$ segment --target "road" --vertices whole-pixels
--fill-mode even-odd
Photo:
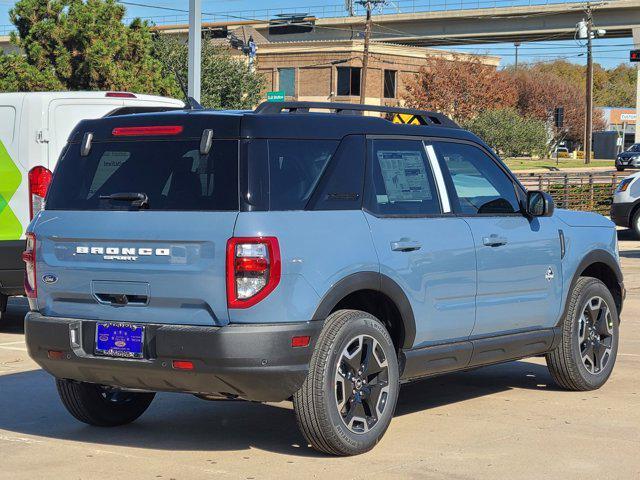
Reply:
[[[206,402],[187,395],[160,394],[146,414],[133,425],[103,430],[78,423],[66,413],[57,397],[53,380],[27,357],[21,321],[26,309],[24,303],[11,303],[9,320],[0,327],[0,479],[92,479],[115,478],[157,479],[303,479],[308,478],[353,479],[559,479],[605,478],[609,479],[640,479],[640,242],[631,239],[627,232],[620,232],[621,257],[629,294],[622,317],[619,357],[611,380],[599,391],[580,393],[559,391],[553,384],[542,359],[536,358],[433,379],[403,387],[396,416],[382,442],[372,452],[355,458],[332,458],[317,453],[305,446],[297,430],[290,404],[259,404],[240,402]]]

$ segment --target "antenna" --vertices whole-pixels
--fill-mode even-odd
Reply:
[[[185,98],[186,102],[187,109],[194,110],[202,110],[205,108],[192,97],[188,95],[188,90],[176,67],[172,67],[173,72]]]

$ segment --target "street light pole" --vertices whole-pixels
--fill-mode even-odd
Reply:
[[[520,42],[516,42],[514,43],[515,51],[515,70],[518,70],[518,50],[521,45],[521,43]]]
[[[201,91],[201,43],[202,39],[201,16],[201,0],[189,0],[189,23],[188,46],[188,95],[193,98],[200,103]]]

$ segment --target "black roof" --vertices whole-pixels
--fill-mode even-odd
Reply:
[[[204,129],[212,129],[216,138],[340,139],[347,135],[367,134],[374,135],[422,136],[452,138],[480,141],[475,135],[459,127],[445,116],[431,112],[372,106],[344,106],[350,104],[314,104],[302,102],[289,102],[259,107],[256,111],[183,110],[125,115],[92,120],[82,120],[70,136],[70,142],[79,142],[85,133],[92,132],[94,141],[114,140],[112,133],[114,128],[122,127],[179,125],[183,127],[183,133],[176,138],[201,138]],[[403,112],[428,116],[425,125],[411,125],[394,123],[378,116],[364,116],[361,111],[370,110],[390,113]],[[322,105],[334,113],[320,113],[307,110],[306,105]],[[437,123],[432,119],[439,119]]]

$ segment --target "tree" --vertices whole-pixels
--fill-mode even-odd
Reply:
[[[47,69],[41,70],[29,64],[22,55],[14,54],[4,55],[0,54],[0,92],[37,91],[43,91],[62,90],[65,88],[55,75],[52,69]]]
[[[497,109],[515,106],[517,95],[517,91],[509,80],[509,75],[481,62],[479,58],[470,58],[455,54],[453,58],[429,57],[426,64],[412,82],[409,82],[404,99],[409,106],[422,109],[439,111],[460,122],[465,122],[476,117],[480,113],[488,109]]]
[[[547,152],[547,130],[544,122],[534,119],[521,116],[514,108],[486,110],[465,124],[465,127],[478,135],[490,146],[495,150],[506,156],[537,155],[542,155]]]
[[[524,68],[512,73],[512,81],[517,90],[517,109],[521,115],[537,119],[547,124],[555,142],[564,139],[581,142],[584,135],[584,92],[576,85],[567,81],[560,76],[534,68]],[[564,125],[562,129],[556,129],[551,122],[554,110],[558,107],[564,107]],[[593,116],[594,131],[604,130],[604,120],[601,114],[596,109]]]
[[[228,48],[216,46],[205,38],[202,44],[202,61],[201,100],[202,105],[208,108],[221,109],[251,109],[259,103],[266,85],[264,78],[261,74],[255,73],[242,58],[234,58]],[[185,86],[187,80],[188,64],[188,50],[187,45],[177,39],[166,36],[158,36],[156,40],[155,53],[157,57],[163,59],[163,75],[174,78],[178,76]]]
[[[46,72],[47,78],[42,78],[43,83],[36,82],[35,89],[49,88],[49,74],[64,88],[72,90],[125,90],[174,96],[180,92],[174,78],[163,75],[161,62],[153,56],[153,37],[148,23],[136,18],[128,26],[123,23],[125,8],[114,0],[19,0],[10,11],[10,17],[17,30],[12,36],[12,42],[23,51],[28,65],[41,72]],[[0,80],[6,79],[8,72],[4,71],[0,73]]]

